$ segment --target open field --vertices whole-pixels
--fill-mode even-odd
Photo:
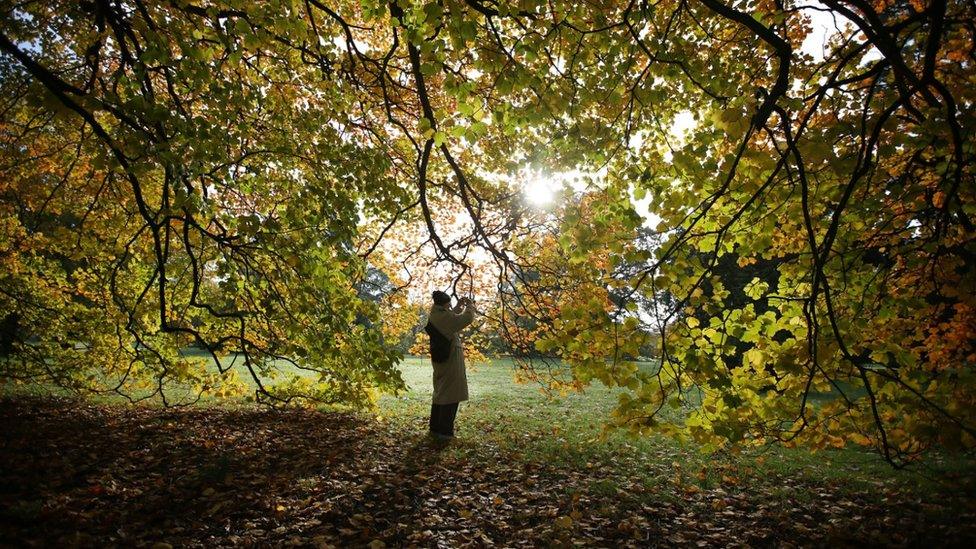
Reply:
[[[439,446],[425,437],[430,394],[429,363],[410,357],[402,366],[410,391],[398,397],[382,396],[375,415],[323,411],[266,411],[241,402],[210,402],[179,411],[147,406],[91,405],[68,399],[22,395],[5,400],[0,408],[5,446],[0,452],[0,539],[42,543],[148,545],[159,542],[190,546],[290,544],[299,546],[400,545],[624,545],[818,543],[912,545],[929,539],[957,544],[974,537],[973,474],[963,461],[938,459],[924,469],[896,473],[872,455],[855,449],[814,453],[765,447],[736,455],[705,455],[692,446],[659,437],[635,439],[617,431],[601,438],[603,422],[616,399],[615,392],[596,385],[584,393],[549,400],[535,385],[513,383],[511,364],[501,360],[469,371],[471,400],[460,407],[457,440]]]
[[[513,365],[507,360],[497,360],[488,365],[469,366],[468,378],[471,400],[461,405],[458,417],[460,445],[492,444],[519,453],[524,459],[558,464],[569,467],[583,467],[595,461],[615,462],[623,470],[643,472],[645,484],[674,482],[675,476],[690,475],[699,486],[706,487],[720,482],[726,467],[759,479],[777,475],[814,482],[837,482],[845,489],[870,489],[886,483],[907,490],[939,490],[939,477],[953,484],[972,475],[968,464],[958,459],[940,457],[923,467],[906,471],[895,471],[875,454],[858,447],[812,453],[803,449],[786,449],[774,446],[751,449],[739,455],[701,453],[693,444],[686,445],[667,437],[633,437],[619,430],[606,432],[604,427],[620,391],[595,384],[582,393],[550,398],[535,383],[520,384],[513,381]],[[403,376],[411,390],[401,397],[383,396],[379,402],[380,414],[388,421],[409,430],[423,430],[429,412],[431,388],[429,361],[411,356],[402,363]]]

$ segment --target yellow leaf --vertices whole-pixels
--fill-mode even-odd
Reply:
[[[872,442],[870,438],[862,434],[858,433],[854,433],[849,436],[850,440],[856,444],[863,446],[871,445]]]

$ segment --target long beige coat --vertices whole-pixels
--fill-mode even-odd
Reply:
[[[429,322],[447,338],[451,340],[451,353],[449,359],[444,363],[433,362],[433,404],[450,404],[468,400],[468,391],[462,344],[459,334],[464,328],[472,323],[475,312],[474,307],[470,305],[463,309],[458,308],[453,310],[443,305],[433,305],[429,314]]]

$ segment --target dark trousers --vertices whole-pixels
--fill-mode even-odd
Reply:
[[[453,403],[449,404],[432,404],[429,426],[431,432],[446,436],[454,436],[454,425],[459,403]]]

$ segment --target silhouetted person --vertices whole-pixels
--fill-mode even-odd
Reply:
[[[437,291],[432,293],[433,303],[429,315],[428,331],[432,340],[433,394],[430,421],[430,430],[433,435],[440,438],[449,438],[454,436],[454,424],[459,403],[468,400],[468,392],[462,344],[458,333],[472,323],[476,311],[472,301],[463,297],[453,309],[450,306],[451,299],[445,292]],[[444,348],[442,357],[434,350],[441,342],[445,347],[449,344],[449,352]],[[438,360],[444,356],[447,360]]]

